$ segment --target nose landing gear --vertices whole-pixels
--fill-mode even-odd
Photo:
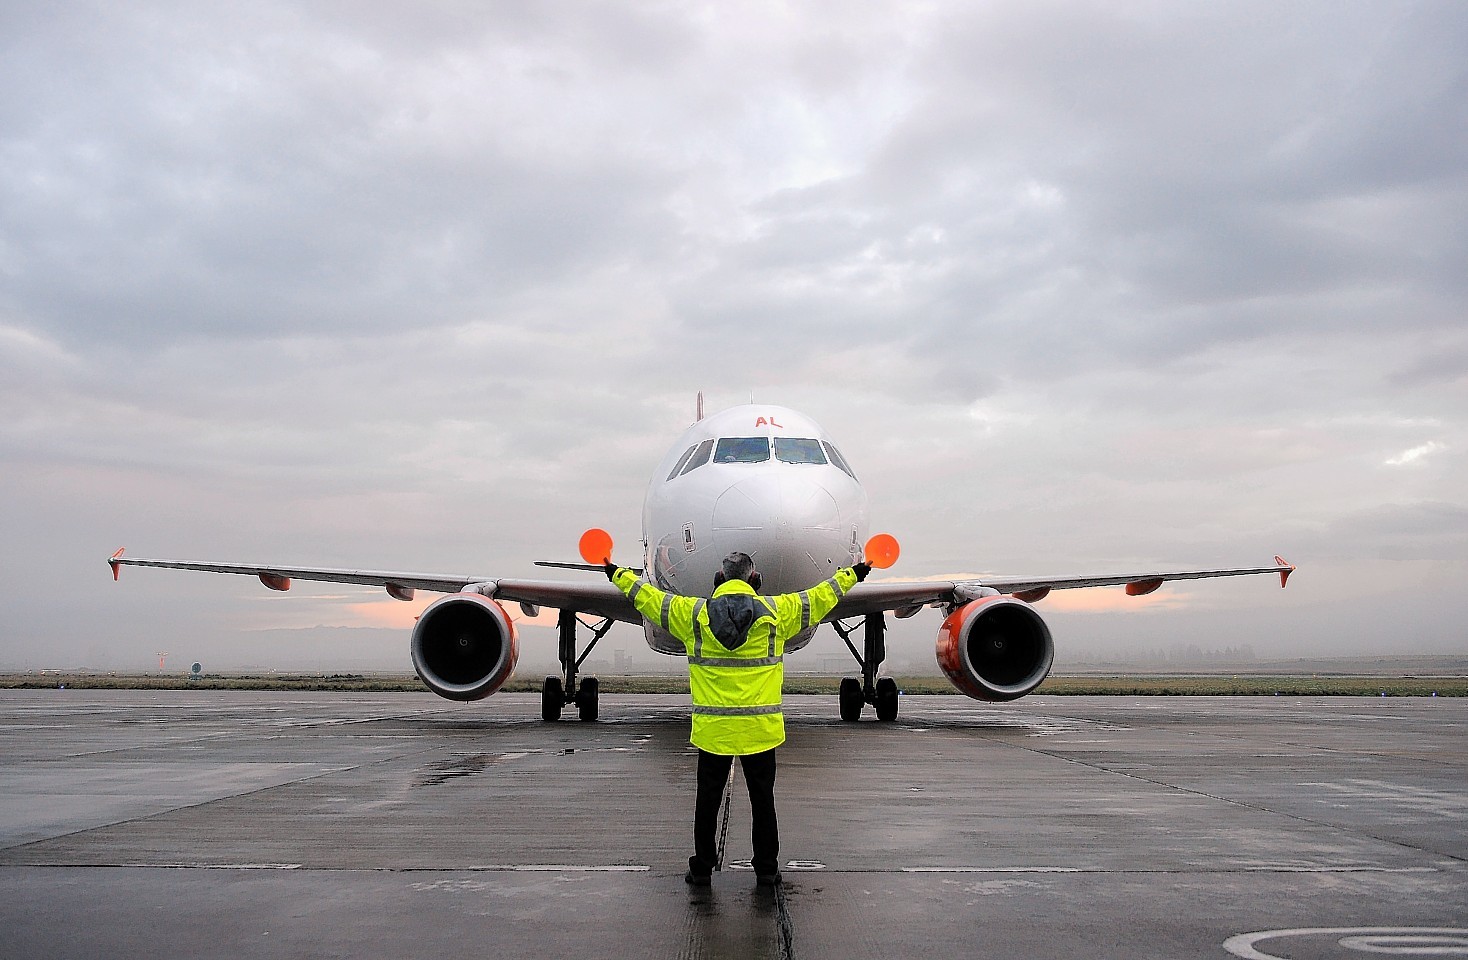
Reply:
[[[875,674],[885,659],[885,617],[881,612],[864,616],[864,655],[858,652],[850,637],[856,628],[848,628],[838,621],[832,621],[832,625],[862,669],[862,680],[848,677],[841,681],[838,698],[840,715],[843,721],[852,722],[859,720],[864,705],[871,704],[875,708],[877,719],[884,722],[894,721],[898,714],[898,692],[895,681],[889,677],[877,678]]]

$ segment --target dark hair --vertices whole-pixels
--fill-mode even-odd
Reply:
[[[751,582],[751,577],[755,572],[755,564],[750,556],[742,552],[735,551],[726,556],[722,562],[722,574],[725,581],[740,580]]]

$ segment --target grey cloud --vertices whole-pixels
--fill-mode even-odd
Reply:
[[[1452,6],[1425,7],[1402,19],[1399,7],[1353,7],[1324,25],[1315,11],[1262,5],[1240,15],[1209,11],[1034,5],[988,9],[957,20],[936,49],[928,98],[895,130],[876,168],[882,185],[909,193],[945,187],[956,192],[944,215],[950,222],[987,194],[1018,194],[1031,182],[1048,185],[1060,202],[1041,262],[1053,275],[1127,293],[1091,323],[1131,341],[1120,315],[1156,317],[1146,328],[1172,324],[1162,307],[1235,303],[1364,285],[1416,287],[1426,278],[1440,286],[1455,285],[1460,271],[1421,255],[1421,249],[1444,251],[1443,242],[1411,240],[1439,234],[1454,249],[1448,224],[1461,224],[1461,207],[1438,203],[1442,176],[1460,174],[1467,141],[1451,118],[1462,112],[1463,69],[1452,51],[1466,19]],[[968,282],[959,289],[1001,304],[1006,294]],[[1011,251],[1024,234],[1011,228],[997,245]]]
[[[328,623],[313,600],[139,576],[114,589],[99,560],[117,546],[209,557],[529,573],[529,560],[572,552],[579,529],[596,522],[635,543],[642,485],[704,389],[711,409],[753,398],[804,409],[832,431],[870,488],[876,524],[903,539],[906,576],[980,567],[1021,573],[1266,559],[1275,550],[1298,553],[1304,589],[1250,610],[1251,623],[1284,622],[1306,642],[1370,645],[1374,628],[1329,613],[1361,589],[1357,577],[1429,585],[1420,617],[1454,623],[1468,612],[1435,571],[1461,547],[1465,258],[1464,13],[1456,3],[1240,4],[1192,9],[1140,4],[822,4],[776,9],[657,4],[259,4],[228,11],[163,3],[12,5],[0,11],[0,446],[15,552],[0,559],[24,626],[0,650],[13,663],[75,642],[50,612],[64,604],[87,624],[131,618],[127,657],[146,662],[156,634],[244,647],[243,629]],[[1080,631],[1230,630],[1181,608],[1112,626],[1071,618]],[[1433,453],[1397,468],[1384,463],[1431,441]]]
[[[614,143],[585,158],[538,150],[518,132],[514,111],[500,110],[490,76],[462,77],[434,62],[397,62],[327,43],[313,50],[310,36],[291,34],[288,22],[253,43],[200,27],[197,49],[141,29],[118,53],[109,36],[53,37],[48,85],[68,93],[23,102],[13,86],[4,149],[10,169],[4,230],[9,307],[70,336],[130,340],[159,336],[290,334],[308,317],[313,328],[388,329],[409,322],[440,325],[609,258],[631,257],[669,227],[658,223],[667,176],[644,158],[620,157]],[[480,96],[483,106],[441,122],[462,125],[440,151],[431,147],[446,134],[412,84],[425,72],[456,98]],[[89,56],[95,48],[111,51],[113,60],[94,63]]]
[[[1306,542],[1306,548],[1319,557],[1384,560],[1398,562],[1425,561],[1449,564],[1460,571],[1468,554],[1468,504],[1436,501],[1386,503],[1362,508],[1335,518]]]

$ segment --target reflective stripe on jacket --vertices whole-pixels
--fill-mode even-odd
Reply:
[[[779,745],[785,738],[781,699],[785,643],[803,630],[820,622],[857,580],[851,568],[842,568],[827,580],[807,590],[770,597],[760,597],[750,585],[739,579],[721,584],[709,599],[689,597],[662,591],[627,569],[618,569],[613,580],[644,617],[684,643],[688,655],[692,701],[692,744],[710,753],[734,755],[755,754]]]

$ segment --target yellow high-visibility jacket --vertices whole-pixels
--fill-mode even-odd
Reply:
[[[742,756],[774,748],[785,741],[782,707],[783,659],[786,642],[807,627],[818,624],[857,581],[853,569],[841,567],[832,577],[805,591],[768,597],[761,596],[741,579],[722,583],[708,600],[661,591],[629,569],[619,568],[612,579],[647,621],[655,623],[684,643],[688,656],[692,702],[692,744],[710,753]]]

